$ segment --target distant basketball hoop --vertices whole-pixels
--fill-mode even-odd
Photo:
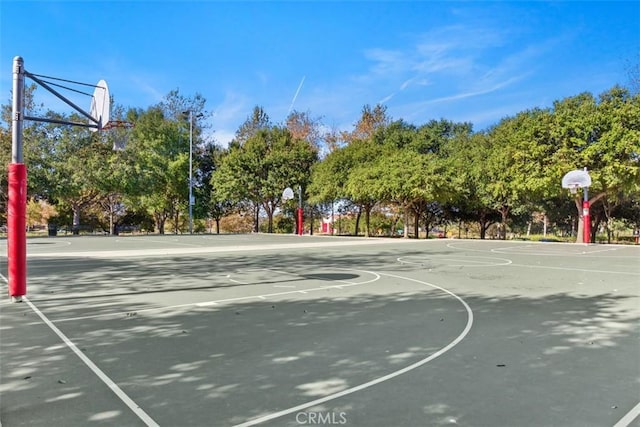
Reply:
[[[562,179],[562,188],[568,188],[571,194],[576,195],[579,188],[583,188],[582,216],[583,218],[583,243],[590,243],[591,228],[590,215],[590,207],[588,195],[588,189],[592,183],[591,178],[586,167],[582,170],[573,170],[564,175]]]
[[[296,210],[296,217],[297,223],[296,234],[301,235],[303,234],[303,219],[302,196],[302,191],[301,186],[298,186],[298,192],[299,198],[298,207]],[[285,202],[294,198],[294,192],[292,188],[288,187],[283,191],[282,200]]]
[[[294,198],[294,194],[293,190],[289,187],[288,187],[283,191],[282,198],[284,202],[285,200],[285,202]]]
[[[582,170],[574,170],[569,172],[563,176],[562,181],[562,187],[567,188],[574,194],[576,193],[578,188],[586,188],[590,187],[592,182],[589,174],[586,169]]]

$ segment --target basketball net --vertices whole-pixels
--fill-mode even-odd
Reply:
[[[130,134],[130,129],[134,128],[134,124],[130,122],[117,120],[108,121],[101,129],[102,133],[102,139],[104,143],[111,141],[113,145],[112,148],[115,151],[120,151],[124,150]]]

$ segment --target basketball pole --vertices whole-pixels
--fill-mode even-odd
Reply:
[[[300,185],[298,186],[299,198],[299,202],[297,212],[297,218],[298,232],[297,234],[301,236],[303,235],[303,221],[304,219],[302,203],[302,190]]]
[[[588,195],[588,187],[584,187],[583,192],[583,242],[588,245],[591,241],[591,235],[590,209],[590,205]]]
[[[27,173],[23,152],[23,128],[25,120],[84,127],[100,130],[105,129],[109,124],[109,112],[110,108],[107,85],[102,79],[96,89],[100,88],[104,94],[101,103],[96,108],[92,105],[91,113],[86,112],[41,80],[37,76],[26,71],[22,57],[16,56],[13,61],[12,114],[11,120],[12,132],[12,155],[8,170],[7,236],[8,286],[8,292],[12,302],[21,302],[26,293],[27,272],[26,237]],[[89,119],[90,123],[83,123],[47,118],[32,117],[25,115],[25,77],[30,78],[71,107]],[[65,80],[77,84],[87,84]],[[92,98],[96,99],[96,91]]]
[[[7,247],[8,269],[8,283],[9,293],[12,302],[21,302],[23,297],[26,293],[26,213],[27,191],[27,172],[23,157],[24,92],[24,62],[22,57],[16,56],[13,62],[13,88],[12,111],[12,157],[8,172],[8,198],[7,221],[8,226]]]

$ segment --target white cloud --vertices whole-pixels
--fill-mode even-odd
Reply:
[[[223,147],[227,147],[230,142],[235,138],[235,131],[231,131],[227,129],[217,129],[214,134],[213,136],[217,144],[223,146]]]
[[[367,86],[379,89],[387,93],[379,102],[387,105],[391,114],[402,113],[399,117],[409,121],[416,120],[426,120],[429,116],[442,117],[445,111],[450,116],[479,118],[486,123],[491,112],[501,116],[492,118],[497,122],[507,110],[496,107],[488,98],[485,109],[481,102],[469,102],[474,98],[480,100],[490,94],[503,93],[508,88],[516,88],[534,74],[542,57],[558,44],[558,40],[548,39],[522,46],[516,34],[508,28],[491,28],[458,25],[433,29],[414,39],[414,43],[397,49],[368,49],[364,56],[372,62],[366,73],[353,80],[362,86],[349,89],[350,93],[367,90]]]

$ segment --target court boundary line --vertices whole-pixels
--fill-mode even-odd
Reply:
[[[640,417],[640,402],[637,404],[614,425],[613,427],[626,427],[630,425],[639,415]]]
[[[364,238],[356,240],[333,240],[306,242],[284,243],[267,243],[252,245],[228,246],[202,246],[198,245],[191,247],[150,248],[142,249],[84,251],[80,252],[40,252],[28,254],[28,259],[43,258],[66,258],[99,259],[103,258],[114,259],[144,257],[161,257],[183,255],[193,255],[255,251],[289,250],[313,248],[340,247],[375,245],[381,245],[393,243],[413,243],[409,240],[388,241],[374,238]]]
[[[471,329],[474,319],[473,312],[467,303],[460,297],[451,291],[439,286],[423,281],[389,273],[377,273],[380,275],[414,282],[428,286],[446,293],[452,296],[462,304],[467,313],[467,322],[462,332],[452,341],[444,347],[428,356],[401,369],[361,384],[324,397],[276,412],[258,417],[233,426],[234,427],[249,427],[279,418],[284,416],[346,396],[371,387],[397,377],[413,370],[439,357],[457,345],[464,339]]]
[[[157,423],[107,375],[88,357],[57,327],[24,295],[24,300],[27,304],[40,318],[63,342],[68,348],[72,350],[89,369],[143,422],[150,427],[159,427],[159,424]],[[8,279],[4,275],[0,274],[1,278],[8,283]]]

